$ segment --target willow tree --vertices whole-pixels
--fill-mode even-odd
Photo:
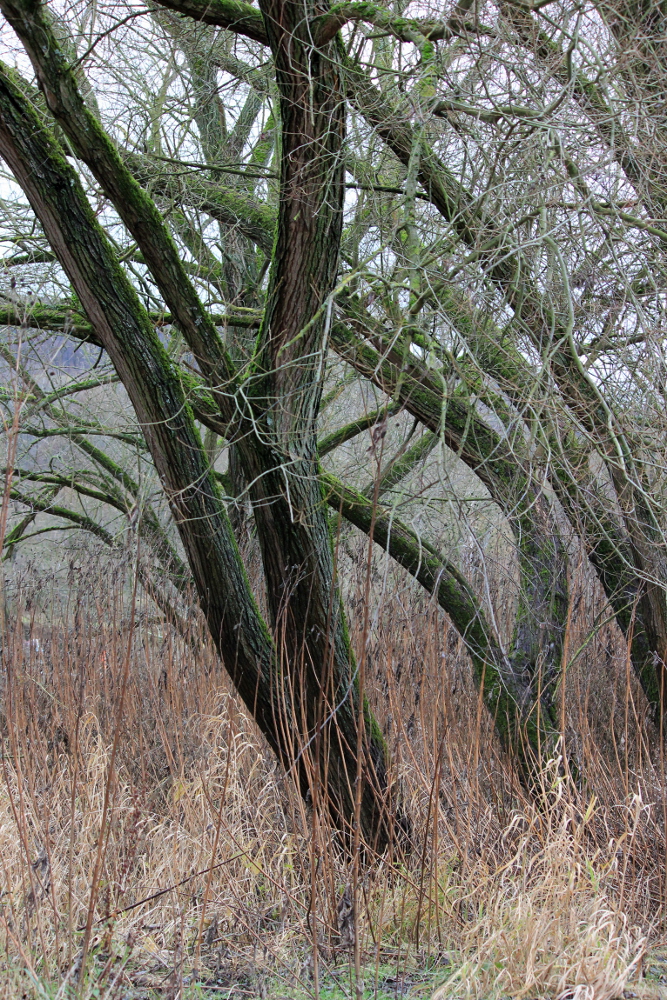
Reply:
[[[211,390],[250,487],[268,586],[272,629],[262,620],[238,551],[233,530],[181,384],[138,297],[94,215],[74,169],[8,72],[2,75],[1,153],[22,187],[95,332],[127,390],[169,500],[211,633],[234,683],[277,754],[298,773],[304,793],[313,785],[302,750],[309,740],[316,739],[332,817],[343,830],[354,821],[365,838],[382,846],[387,840],[386,769],[384,744],[362,697],[334,577],[332,550],[317,472],[316,423],[327,332],[327,303],[335,282],[342,219],[344,114],[341,73],[333,42],[323,53],[309,45],[298,8],[280,3],[265,11],[272,39],[281,117],[280,200],[265,312],[250,370],[241,384],[231,355],[198,297],[157,207],[130,171],[79,92],[76,78],[47,9],[36,3],[2,10],[27,48],[50,112],[110,198],[138,245]]]
[[[35,79],[3,66],[0,95],[0,154],[29,202],[32,218],[9,225],[5,267],[49,281],[50,296],[28,301],[11,285],[1,321],[54,331],[99,345],[127,391],[139,426],[115,436],[147,450],[159,476],[181,541],[177,544],[152,510],[144,510],[138,527],[153,556],[141,580],[162,608],[193,579],[206,620],[230,676],[275,751],[306,792],[320,789],[337,826],[382,847],[395,817],[383,740],[369,712],[347,632],[335,569],[332,527],[342,517],[367,534],[433,594],[465,641],[484,702],[527,781],[556,748],[562,725],[560,687],[569,620],[568,555],[578,540],[597,572],[657,722],[663,714],[664,661],[667,656],[660,379],[666,233],[659,221],[661,153],[641,160],[628,135],[630,111],[648,132],[659,87],[653,82],[642,102],[635,83],[658,73],[644,52],[628,63],[623,46],[642,27],[598,7],[545,13],[524,4],[458,5],[438,20],[365,3],[326,4],[184,0],[104,12],[85,7],[65,20],[42,3],[0,0],[0,6],[31,62]],[[518,589],[513,628],[505,635],[492,603],[447,553],[401,518],[386,500],[420,460],[452,451],[468,466],[513,538]],[[23,388],[22,429],[27,436],[68,435],[82,457],[76,471],[19,467],[11,473],[18,513],[4,542],[11,553],[38,512],[71,522],[114,544],[103,524],[58,502],[65,486],[134,517],[140,486],[100,440],[114,441],[114,429],[77,416],[62,401],[99,381],[94,371],[67,387],[48,389],[11,349],[2,352]],[[380,407],[323,436],[319,433],[323,386],[333,357],[378,392]],[[371,482],[361,491],[339,481],[323,460],[344,443],[371,429]],[[250,502],[262,560],[268,611],[264,621],[238,546],[243,498]],[[408,413],[424,433],[394,456],[378,448],[388,425]],[[215,472],[218,447],[227,450],[227,473]]]

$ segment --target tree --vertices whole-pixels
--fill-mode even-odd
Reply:
[[[662,319],[664,314],[661,149],[639,154],[629,135],[629,113],[649,133],[661,74],[645,51],[627,61],[627,33],[646,29],[628,12],[558,7],[556,16],[513,2],[479,10],[462,2],[440,21],[361,2],[328,6],[279,0],[168,0],[150,8],[61,18],[41,2],[0,0],[0,7],[30,59],[37,85],[6,65],[0,75],[0,153],[40,226],[35,239],[15,213],[7,229],[6,268],[35,275],[59,290],[37,302],[10,291],[2,319],[97,344],[109,358],[131,401],[139,426],[122,430],[76,416],[67,400],[102,381],[93,373],[49,390],[7,344],[2,355],[21,383],[22,431],[34,439],[67,434],[87,465],[68,471],[22,466],[12,473],[12,497],[20,509],[4,541],[10,554],[42,511],[115,543],[101,521],[56,502],[65,486],[133,517],[149,554],[140,578],[161,608],[174,610],[191,577],[211,633],[233,682],[276,753],[307,794],[323,795],[335,826],[381,849],[388,843],[396,816],[385,745],[364,696],[364,661],[354,662],[340,597],[329,507],[383,548],[436,597],[466,643],[483,699],[528,785],[555,749],[563,726],[561,688],[569,622],[568,555],[578,540],[596,570],[657,723],[662,723],[667,632],[663,531]],[[418,529],[402,521],[384,498],[425,456],[453,450],[485,489],[514,540],[519,586],[512,633],[504,636],[489,598]],[[333,356],[379,392],[379,407],[321,437],[322,391]],[[343,483],[321,465],[325,455],[370,428],[372,480],[362,491]],[[145,449],[160,478],[181,542],[175,540],[111,446]],[[245,497],[251,504],[265,581],[268,622],[261,613],[240,552]],[[424,433],[394,455],[384,455],[385,430],[408,414]],[[225,474],[214,467],[221,445],[229,458]],[[111,80],[124,113],[113,117]],[[119,39],[112,58],[103,48],[110,36]]]

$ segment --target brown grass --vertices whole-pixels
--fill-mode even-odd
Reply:
[[[179,636],[140,593],[133,606],[128,567],[85,561],[64,581],[45,581],[29,571],[14,587],[3,655],[3,750],[0,786],[1,996],[13,997],[282,996],[362,996],[338,917],[340,899],[352,886],[351,871],[330,833],[297,796],[236,699],[194,611],[191,636]],[[369,694],[387,735],[401,798],[413,821],[414,848],[407,858],[382,859],[361,874],[358,906],[365,995],[463,997],[539,997],[611,1000],[629,987],[646,991],[644,955],[660,941],[665,883],[664,790],[662,763],[638,693],[628,678],[623,645],[608,625],[598,630],[569,672],[565,691],[566,739],[575,747],[584,781],[578,788],[555,762],[544,774],[541,801],[527,801],[475,695],[460,643],[441,613],[405,579],[378,560],[372,592],[382,595],[370,609]],[[598,610],[580,601],[572,620],[571,651],[578,651]],[[348,573],[351,620],[361,630],[364,569]]]

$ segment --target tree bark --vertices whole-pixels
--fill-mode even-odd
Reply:
[[[319,749],[314,763],[326,777],[329,806],[336,815],[351,818],[356,810],[358,754],[364,758],[360,821],[362,836],[383,847],[388,837],[386,747],[365,706],[335,578],[331,537],[318,476],[317,423],[331,317],[331,297],[337,272],[344,192],[342,147],[345,131],[345,107],[340,64],[335,44],[318,51],[309,36],[308,15],[317,8],[287,0],[263,0],[261,8],[273,56],[280,99],[281,129],[280,205],[266,307],[248,390],[255,412],[263,411],[262,432],[269,448],[244,457],[266,578],[268,599],[279,649],[292,668],[295,684],[290,694],[304,741],[316,735]],[[336,711],[337,731],[331,732],[325,721]]]
[[[294,702],[285,696],[285,677],[296,686],[299,674],[290,663],[282,662],[271,636],[258,611],[236,545],[235,539],[180,381],[158,339],[152,325],[97,222],[75,173],[11,79],[11,71],[0,71],[0,153],[25,192],[54,251],[67,274],[100,343],[105,347],[130,397],[177,524],[207,622],[231,678],[269,742],[287,768],[294,768],[303,790],[310,779],[299,740],[304,719],[293,717]],[[334,712],[328,721],[333,776],[348,781],[347,763],[355,758],[356,727],[337,738],[339,713]],[[381,800],[365,810],[363,835],[369,842],[386,843],[387,823],[380,837],[376,826]],[[351,817],[337,788],[332,800],[332,815],[342,830],[348,829]],[[310,690],[305,692],[299,708],[306,710]],[[377,786],[369,781],[368,800]],[[353,714],[346,704],[343,718]]]
[[[347,833],[353,820],[359,755],[363,757],[360,827],[365,842],[382,849],[390,837],[387,800],[386,747],[358,688],[357,674],[334,577],[331,541],[318,479],[315,432],[326,348],[327,316],[323,308],[334,281],[338,258],[343,195],[341,147],[345,124],[337,50],[314,52],[303,32],[302,10],[292,3],[268,7],[264,15],[270,23],[283,120],[281,195],[278,236],[273,260],[269,296],[254,373],[239,395],[234,367],[209,316],[203,310],[155,206],[127,170],[101,126],[82,101],[72,73],[52,31],[47,12],[39,4],[5,1],[3,9],[29,51],[49,106],[77,150],[110,195],[132,234],[209,382],[224,419],[236,418],[237,443],[254,506],[279,654],[268,665],[264,728],[285,761],[293,763],[304,794],[313,781],[312,743],[318,746],[319,780],[325,784],[329,810],[336,826]],[[94,311],[89,282],[84,296],[78,289],[82,279],[65,252],[74,236],[60,213],[57,235],[43,223],[53,246],[124,383],[138,374],[130,371]],[[198,549],[190,547],[188,554],[206,611],[206,566]],[[165,483],[169,464],[184,461],[173,449],[167,457],[154,451],[153,429],[146,438]],[[133,402],[143,426],[149,392],[160,394],[158,382],[134,394]],[[31,199],[24,160],[20,181]],[[255,716],[264,713],[256,694]],[[242,568],[234,545],[232,562]],[[45,191],[37,215],[43,219]],[[212,633],[220,627],[214,614]],[[198,484],[202,469],[190,481]],[[16,155],[11,169],[20,168]],[[224,537],[225,550],[233,539]]]

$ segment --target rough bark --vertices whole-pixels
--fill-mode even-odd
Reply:
[[[476,682],[482,694],[484,703],[494,720],[503,745],[519,761],[523,777],[530,783],[538,756],[540,738],[545,741],[545,750],[550,746],[554,735],[545,720],[534,717],[526,704],[520,703],[526,692],[520,692],[514,667],[502,648],[488,622],[483,608],[465,578],[452,563],[445,559],[426,541],[395,517],[393,511],[376,505],[365,495],[343,484],[334,476],[323,472],[321,477],[328,503],[347,520],[369,536],[415,578],[436,600],[449,617],[464,642],[471,657]]]
[[[268,640],[244,576],[228,520],[214,488],[209,499],[215,509],[192,516],[196,496],[209,497],[210,470],[192,466],[203,461],[201,445],[190,440],[194,428],[181,432],[182,455],[173,442],[156,445],[157,425],[168,418],[150,412],[164,393],[186,406],[181,385],[160,385],[154,358],[155,378],[149,386],[105,326],[112,297],[100,305],[89,258],[85,281],[81,273],[85,261],[72,255],[77,236],[61,204],[55,219],[49,218],[48,191],[42,187],[39,202],[29,180],[29,158],[7,147],[6,158],[30,200],[96,331],[129,391],[156,464],[172,502],[211,630],[220,643],[228,622],[218,604],[229,587],[218,585],[219,566],[207,567],[202,548],[210,530],[221,550],[217,557],[234,579],[237,644],[249,647],[235,655],[226,647],[222,655],[244,698],[284,761],[294,766],[304,794],[312,781],[311,753],[303,753],[315,738],[331,816],[340,830],[348,831],[353,818],[358,759],[362,755],[361,837],[381,849],[389,839],[385,746],[358,689],[355,665],[334,579],[331,542],[316,470],[315,424],[323,365],[326,321],[321,309],[335,278],[343,192],[340,147],[344,126],[339,69],[334,52],[313,54],[311,45],[298,36],[302,21],[300,10],[290,4],[265,12],[272,25],[283,121],[281,197],[278,238],[272,269],[270,306],[266,313],[254,378],[242,393],[253,409],[241,415],[238,444],[256,513],[279,651],[257,647]],[[42,6],[9,2],[3,7],[31,56],[50,109],[115,204],[143,254],[164,297],[207,376],[224,419],[239,416],[234,400],[235,372],[211,320],[202,309],[155,206],[127,170],[96,118],[87,110]],[[155,333],[142,313],[143,334],[156,347]],[[196,546],[197,528],[184,526],[191,520],[207,526]],[[250,698],[247,678],[254,672],[258,688]],[[105,264],[98,254],[98,270],[112,264],[107,246]],[[54,146],[50,158],[66,167]],[[117,283],[123,274],[117,266],[110,272]],[[172,482],[180,465],[180,487]],[[142,350],[138,332],[134,348]],[[189,468],[188,486],[182,479]]]
[[[85,197],[77,177],[11,80],[9,72],[0,72],[0,153],[26,194],[78,296],[99,341],[104,345],[128,392],[168,498],[186,552],[207,622],[232,680],[274,750],[287,767],[295,767],[303,788],[308,779],[303,758],[297,758],[301,720],[292,717],[290,699],[282,696],[280,657],[256,606],[236,546],[233,533],[179,379],[163,349],[148,318],[118,263]],[[334,763],[342,752],[333,738],[330,749]],[[333,815],[343,827],[351,818],[338,813]],[[364,827],[364,834],[372,842],[377,830]],[[355,754],[353,743],[347,753]]]
[[[342,78],[336,47],[313,48],[303,5],[286,0],[265,0],[261,7],[274,60],[281,112],[281,164],[279,213],[266,307],[248,390],[255,411],[263,411],[262,429],[269,446],[255,467],[246,467],[267,584],[267,593],[278,644],[286,660],[298,666],[298,682],[292,693],[295,717],[301,720],[303,735],[321,733],[318,766],[328,771],[327,786],[335,813],[351,817],[355,811],[357,753],[364,755],[360,826],[366,838],[372,830],[380,845],[387,841],[387,778],[384,741],[367,712],[361,709],[357,672],[335,579],[331,538],[319,481],[316,430],[331,313],[330,297],[337,273],[344,190],[342,152],[345,124]],[[338,732],[322,731],[323,721],[338,708]]]

